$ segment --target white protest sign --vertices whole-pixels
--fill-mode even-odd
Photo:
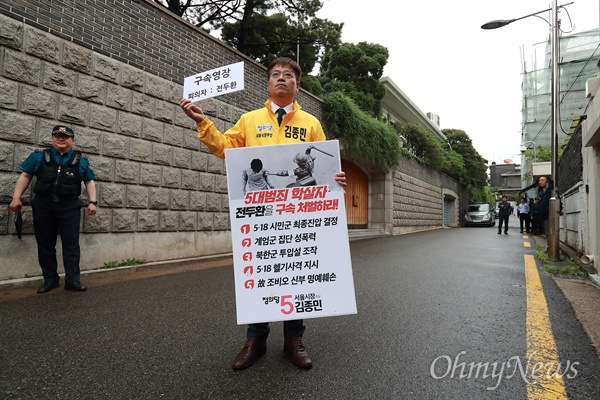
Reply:
[[[183,98],[189,99],[193,102],[245,89],[244,88],[244,62],[237,63],[228,65],[192,75],[184,79]]]
[[[310,143],[250,147],[225,150],[233,247],[237,323],[242,324],[357,314],[349,245],[343,188],[333,178],[341,169],[338,141],[324,141]]]

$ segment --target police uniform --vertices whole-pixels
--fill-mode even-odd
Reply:
[[[20,164],[19,168],[22,172],[37,177],[33,188],[34,196],[32,203],[33,223],[38,249],[38,258],[43,274],[45,284],[54,284],[58,285],[59,279],[57,268],[56,248],[57,236],[60,232],[62,247],[66,286],[80,283],[80,256],[79,235],[80,231],[81,205],[79,198],[81,191],[81,183],[94,180],[95,176],[86,157],[72,149],[61,155],[54,147],[46,150],[37,150],[29,155],[27,159]]]

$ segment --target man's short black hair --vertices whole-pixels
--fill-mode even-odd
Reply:
[[[282,65],[291,68],[295,75],[297,81],[300,82],[302,74],[300,66],[293,60],[289,58],[285,57],[281,57],[274,60],[269,64],[267,72],[267,78],[270,79],[271,70],[277,65]]]

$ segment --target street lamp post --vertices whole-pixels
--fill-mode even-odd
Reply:
[[[544,10],[511,20],[495,20],[482,25],[481,29],[494,29],[502,27],[516,21],[548,11],[552,11],[551,28],[551,52],[552,70],[551,79],[552,103],[551,113],[552,117],[551,140],[551,166],[552,194],[549,206],[548,249],[548,257],[555,259],[559,259],[559,211],[557,205],[557,182],[556,177],[558,153],[558,117],[559,119],[558,104],[559,91],[558,82],[558,65],[559,45],[558,36],[559,32],[558,11],[557,0],[552,0],[552,8]],[[573,3],[573,2],[559,6],[564,7]]]

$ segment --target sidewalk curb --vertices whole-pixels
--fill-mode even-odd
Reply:
[[[583,264],[577,252],[561,242],[560,245],[560,250],[575,262],[582,270],[587,272],[587,276],[579,275],[572,276],[566,275],[550,274],[552,279],[571,306],[575,314],[597,355],[600,359],[600,313],[597,312],[600,310],[600,276],[594,267]],[[547,237],[531,235],[537,246],[547,247]],[[553,261],[553,264],[567,264],[565,260]]]
[[[164,261],[150,262],[143,264],[132,266],[125,266],[121,267],[96,269],[81,271],[81,280],[122,276],[130,275],[141,272],[164,270],[165,274],[171,269],[217,261],[227,259],[232,257],[232,253],[223,253],[214,255]],[[16,289],[28,288],[43,285],[43,277],[41,276],[13,279],[0,281],[0,291],[4,291]],[[58,275],[64,280],[64,272]]]
[[[81,271],[81,277],[82,281],[89,278],[99,278],[109,276],[129,275],[141,271],[145,271],[157,269],[176,268],[188,265],[219,260],[225,258],[231,258],[234,253],[221,253],[212,255],[171,260],[150,262],[134,266],[126,266],[107,269],[101,268]],[[43,277],[40,275],[32,277],[3,280],[0,280],[0,291],[4,291],[39,286],[43,285]],[[366,239],[389,236],[391,235],[382,232],[378,229],[364,229],[362,230],[354,230],[349,232],[349,241]],[[64,273],[58,275],[64,280]]]

